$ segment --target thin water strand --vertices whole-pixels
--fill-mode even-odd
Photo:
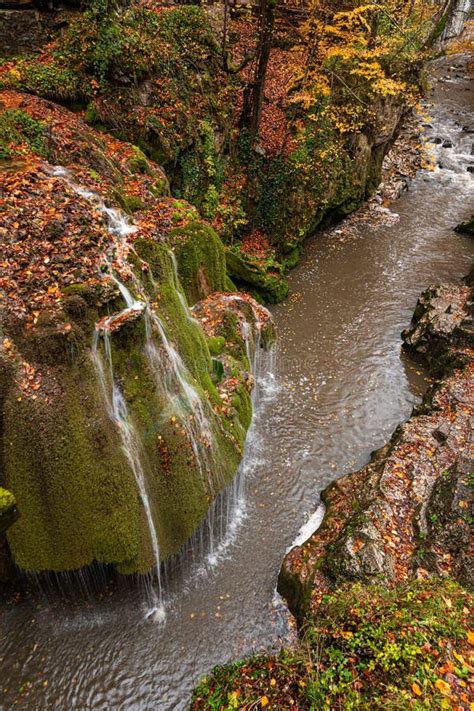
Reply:
[[[151,596],[152,608],[148,614],[152,614],[156,619],[164,619],[163,595],[160,569],[161,565],[158,539],[146,483],[146,478],[141,459],[141,450],[139,437],[129,415],[127,405],[122,393],[116,382],[114,375],[110,334],[105,330],[97,330],[94,335],[92,351],[92,356],[101,388],[102,393],[110,419],[116,423],[121,440],[121,445],[135,479],[146,516],[154,560],[154,572],[156,576],[158,592],[157,596],[151,586]],[[107,377],[98,344],[100,335],[102,334],[108,369],[108,377]]]

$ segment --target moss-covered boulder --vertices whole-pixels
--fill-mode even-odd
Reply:
[[[155,187],[163,172],[135,147],[112,138],[104,138],[63,107],[52,111],[51,131],[54,159],[66,164],[67,169],[52,165],[34,137],[43,135],[47,102],[15,92],[3,92],[3,117],[7,113],[7,146],[16,152],[0,165],[0,184],[6,200],[1,227],[5,253],[0,276],[6,299],[0,353],[1,460],[0,485],[13,493],[20,516],[7,530],[8,542],[14,560],[23,570],[73,570],[94,562],[113,564],[123,573],[148,571],[155,562],[149,523],[156,529],[161,560],[177,553],[199,525],[213,500],[237,471],[251,414],[251,379],[243,334],[237,328],[227,340],[212,343],[187,304],[232,286],[226,272],[224,248],[217,235],[187,202],[173,199]],[[255,327],[254,309],[248,305],[249,329]],[[133,197],[133,218],[119,208],[131,207]]]
[[[168,238],[168,242],[172,247],[177,259],[180,279],[189,303],[193,304],[215,291],[230,291],[235,289],[227,274],[224,246],[215,231],[206,223],[193,219],[186,226],[173,229]]]
[[[153,562],[144,510],[120,433],[109,412],[89,350],[95,321],[121,305],[117,292],[104,302],[88,303],[77,291],[53,317],[22,332],[12,329],[4,344],[5,358],[13,362],[14,376],[8,381],[3,406],[4,483],[14,492],[21,516],[8,532],[9,541],[16,563],[27,570],[69,570],[97,561],[116,564],[122,572],[146,571]],[[145,475],[162,558],[177,552],[206,514],[210,502],[231,479],[238,466],[251,413],[247,359],[233,354],[233,375],[239,379],[239,407],[231,407],[215,383],[215,371],[204,332],[183,303],[171,254],[166,246],[142,239],[135,242],[136,255],[148,264],[140,295],[152,304],[173,354],[179,354],[179,374],[175,373],[159,331],[148,336],[144,314],[125,322],[110,335],[114,382],[120,386],[137,439],[140,461]],[[196,462],[196,450],[189,436],[203,434],[190,428],[195,403],[186,400],[188,388],[192,391],[206,420],[208,442],[200,443],[202,462]]]
[[[226,249],[226,259],[228,272],[237,285],[243,286],[259,298],[271,303],[278,303],[288,296],[288,284],[282,265],[276,260],[274,255],[263,258],[250,255],[241,250],[238,245],[232,245]]]

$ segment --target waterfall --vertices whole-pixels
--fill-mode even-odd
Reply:
[[[252,407],[254,411],[258,408],[259,402],[263,394],[275,393],[277,389],[274,373],[275,369],[276,349],[272,347],[264,352],[261,336],[262,330],[262,323],[259,311],[271,320],[271,313],[261,305],[257,308],[237,294],[226,294],[223,298],[228,302],[233,303],[242,302],[251,307],[255,321],[253,324],[247,321],[240,321],[240,331],[245,344],[246,354],[255,383],[252,392]]]
[[[196,464],[201,476],[206,482],[209,488],[209,494],[213,494],[213,488],[211,462],[213,442],[213,437],[211,424],[205,412],[201,398],[197,390],[191,383],[191,376],[180,355],[168,339],[162,322],[158,315],[149,306],[145,312],[146,334],[146,346],[145,350],[150,369],[153,374],[157,390],[161,391],[165,398],[179,418],[183,426],[194,453]],[[157,331],[166,355],[166,362],[152,337],[154,328]]]
[[[100,196],[77,185],[68,170],[56,166],[51,173],[64,179],[75,192],[91,202],[106,218],[108,230],[112,237],[112,244],[106,255],[109,279],[115,283],[125,303],[125,307],[116,313],[103,318],[96,324],[92,344],[92,358],[97,374],[103,399],[109,416],[116,426],[121,440],[121,446],[136,482],[146,518],[154,561],[149,595],[150,609],[146,615],[156,620],[165,620],[159,543],[148,489],[144,455],[139,434],[130,416],[125,398],[114,374],[112,347],[112,334],[123,322],[143,316],[145,321],[145,335],[144,352],[156,388],[172,414],[178,418],[191,446],[197,468],[210,497],[214,497],[216,488],[212,475],[220,470],[213,453],[214,443],[213,425],[190,371],[168,336],[163,321],[146,296],[146,290],[134,272],[130,275],[140,299],[135,298],[113,270],[114,257],[125,254],[128,249],[127,236],[138,230],[120,210],[107,207]],[[213,566],[234,540],[240,523],[245,515],[245,477],[255,461],[258,444],[254,441],[252,424],[249,431],[244,456],[238,471],[231,484],[215,497],[203,522],[178,554],[164,564],[164,573],[190,559]],[[252,325],[241,319],[240,324],[250,368],[255,376],[252,397],[254,415],[265,392],[271,395],[276,391],[273,377],[274,349],[267,352],[261,347],[261,323],[257,309],[251,304],[255,321]],[[168,250],[172,271],[172,278],[179,302],[189,322],[200,328],[199,321],[192,315],[179,281],[176,259],[172,250]],[[241,297],[226,294],[223,298],[232,301]],[[102,339],[104,355],[98,345]],[[149,274],[150,281],[154,287],[153,275]],[[224,482],[217,481],[219,490]],[[155,577],[157,592],[152,584]]]
[[[164,610],[162,600],[162,590],[159,545],[146,483],[146,477],[143,466],[140,439],[129,416],[127,405],[122,393],[116,382],[114,375],[110,334],[108,330],[97,328],[94,334],[92,350],[93,361],[96,368],[103,397],[106,403],[109,416],[116,425],[120,436],[123,450],[135,479],[146,516],[154,560],[154,572],[157,579],[158,595],[150,588],[152,607],[148,614],[158,620],[164,618]],[[98,345],[100,335],[102,334],[108,369],[108,376],[106,374],[101,354]]]
[[[244,326],[243,330],[248,336],[250,360],[256,374],[252,391],[253,415],[251,424],[247,434],[243,458],[235,476],[228,486],[218,495],[212,503],[205,519],[192,536],[184,545],[180,553],[164,563],[165,575],[171,577],[173,572],[178,570],[182,573],[192,567],[195,575],[204,576],[217,565],[219,561],[227,556],[230,548],[235,541],[239,529],[247,514],[245,494],[246,480],[260,463],[261,449],[261,442],[255,431],[255,419],[261,411],[275,396],[279,389],[274,375],[277,352],[274,346],[267,351],[260,347],[259,328],[257,322],[253,328]],[[254,351],[253,344],[258,345]]]
[[[157,391],[161,393],[165,401],[169,403],[171,411],[178,416],[191,445],[199,472],[208,487],[210,496],[214,493],[212,465],[216,463],[213,457],[213,449],[214,439],[211,422],[205,411],[202,399],[197,389],[192,383],[193,377],[179,353],[168,338],[164,324],[157,312],[153,309],[148,301],[144,302],[135,300],[128,289],[116,277],[112,276],[125,300],[128,311],[136,311],[141,308],[145,310],[146,341],[145,352],[150,369],[153,375]],[[188,320],[200,328],[200,324],[191,314],[179,281],[176,259],[173,251],[167,250],[172,267],[173,284],[184,312]],[[165,356],[156,344],[153,335],[154,331],[158,334]],[[133,275],[135,283],[140,292],[145,292],[137,277]],[[152,275],[150,275],[151,283],[155,285]]]

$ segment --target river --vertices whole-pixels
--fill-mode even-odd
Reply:
[[[289,639],[286,610],[274,592],[281,560],[303,524],[318,505],[320,491],[332,480],[365,464],[371,451],[385,442],[399,421],[406,419],[426,386],[423,369],[401,356],[400,330],[408,326],[419,292],[432,283],[458,279],[469,268],[473,253],[473,240],[454,233],[451,229],[473,212],[473,177],[466,169],[472,158],[474,134],[462,129],[468,124],[474,130],[469,108],[472,97],[471,83],[459,71],[437,85],[427,134],[453,142],[451,147],[436,146],[439,168],[419,175],[377,227],[362,226],[349,232],[338,227],[309,239],[303,259],[290,276],[292,296],[273,310],[280,342],[274,381],[260,401],[249,438],[244,469],[245,503],[239,510],[234,529],[220,555],[171,579],[166,622],[161,624],[145,619],[142,590],[133,587],[112,589],[102,601],[66,600],[53,596],[25,596],[2,607],[0,651],[2,708],[49,709],[186,709],[195,683],[214,666],[254,651],[274,649]]]

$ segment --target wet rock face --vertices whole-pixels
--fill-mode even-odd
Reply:
[[[472,485],[469,480],[473,469],[473,461],[467,457],[460,457],[452,468],[443,472],[434,484],[428,503],[420,512],[420,528],[425,533],[427,541],[426,560],[435,573],[443,574],[442,559],[448,557],[452,560],[454,576],[469,589],[474,589],[474,572],[472,564],[472,533],[471,529],[472,511]]]
[[[322,526],[305,544],[292,550],[285,558],[280,575],[279,589],[300,621],[318,608],[324,593],[348,581],[373,582],[379,580],[397,583],[431,574],[456,577],[467,587],[472,587],[473,579],[469,559],[472,544],[469,527],[472,514],[472,492],[469,488],[469,473],[473,471],[474,461],[468,456],[472,449],[472,424],[474,416],[474,343],[472,337],[472,287],[448,284],[428,289],[420,297],[411,326],[403,335],[406,347],[424,356],[433,370],[443,378],[427,394],[422,404],[408,421],[397,428],[390,443],[374,454],[371,461],[366,467],[335,482],[321,494],[327,509]]]
[[[461,286],[448,284],[428,288],[419,298],[410,328],[404,331],[402,335],[406,347],[426,357],[433,367],[439,361],[443,367],[450,358],[457,362],[465,357],[464,349],[474,347],[474,333],[472,327],[473,308],[472,301],[472,290],[467,286]]]
[[[12,0],[12,3],[0,2],[0,44],[3,56],[26,55],[39,50],[48,42],[68,23],[72,16],[71,12],[64,10],[52,13],[41,13],[33,7],[33,3]]]
[[[455,230],[457,233],[472,236],[470,237],[474,236],[474,215],[470,219],[456,226]],[[473,153],[474,151],[474,145],[473,147]]]
[[[454,374],[436,391],[426,413],[413,417],[398,429],[386,459],[368,471],[369,476],[365,484],[366,499],[359,512],[350,516],[342,534],[334,543],[323,563],[323,569],[330,579],[339,584],[346,580],[371,580],[379,578],[387,580],[402,581],[426,570],[456,575],[462,567],[457,562],[467,544],[464,532],[463,508],[466,502],[456,491],[464,489],[460,482],[460,472],[465,470],[466,464],[459,464],[470,444],[471,417],[474,413],[474,390],[472,382],[472,368],[468,368],[463,375]],[[453,517],[453,525],[444,531],[444,538],[437,535],[436,543],[430,544],[431,524],[438,519]],[[440,503],[440,495],[433,495],[434,491],[445,491],[443,483],[449,471],[452,494],[442,501],[447,510],[435,512],[436,502]],[[451,547],[459,556],[447,555]]]

